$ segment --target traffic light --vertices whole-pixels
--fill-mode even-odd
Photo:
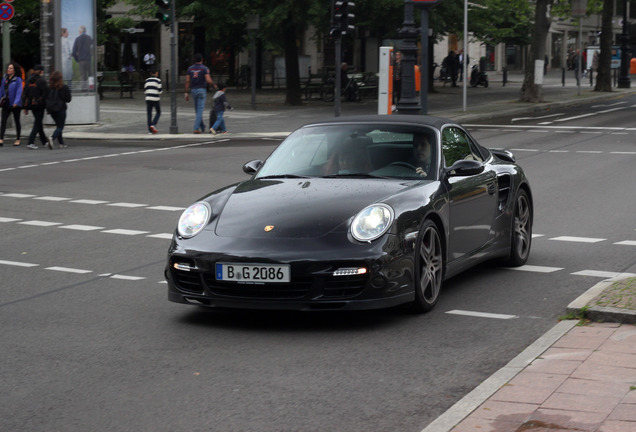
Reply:
[[[159,7],[159,11],[155,15],[159,22],[165,25],[170,26],[172,21],[171,16],[171,5],[170,0],[155,0],[155,4]]]
[[[354,2],[346,0],[336,0],[334,4],[334,23],[337,28],[339,28],[341,34],[344,35],[354,30],[353,19],[354,21],[355,16],[352,12],[353,7],[356,6]]]

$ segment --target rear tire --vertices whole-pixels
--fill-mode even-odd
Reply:
[[[439,232],[436,225],[430,220],[426,220],[421,229],[416,251],[415,264],[416,268],[415,273],[415,299],[412,308],[414,312],[421,313],[427,312],[433,309],[438,300],[442,284],[443,270],[443,254]]]
[[[506,265],[515,267],[523,265],[527,262],[531,248],[532,234],[533,212],[532,206],[527,194],[524,190],[520,189],[517,194],[514,205],[511,238],[510,254],[506,262]]]

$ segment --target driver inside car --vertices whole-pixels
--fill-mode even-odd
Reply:
[[[415,167],[417,174],[423,177],[426,177],[430,171],[432,159],[431,156],[431,147],[430,138],[424,134],[415,134],[413,140],[413,147],[412,156],[409,163]]]

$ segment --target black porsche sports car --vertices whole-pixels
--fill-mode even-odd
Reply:
[[[496,258],[513,267],[527,262],[532,242],[533,202],[528,180],[510,152],[483,148],[462,126],[450,120],[426,116],[390,116],[338,118],[306,125],[291,133],[264,162],[255,159],[242,167],[252,178],[213,192],[190,206],[181,216],[168,253],[166,272],[169,301],[221,308],[311,310],[339,310],[383,308],[409,303],[416,312],[430,311],[438,301],[442,281],[478,263]]]

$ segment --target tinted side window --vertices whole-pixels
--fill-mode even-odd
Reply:
[[[472,151],[470,144],[470,140],[464,131],[455,127],[446,127],[442,133],[442,148],[445,161],[445,166],[448,167],[459,160],[468,159],[483,161],[482,157],[479,153]]]

